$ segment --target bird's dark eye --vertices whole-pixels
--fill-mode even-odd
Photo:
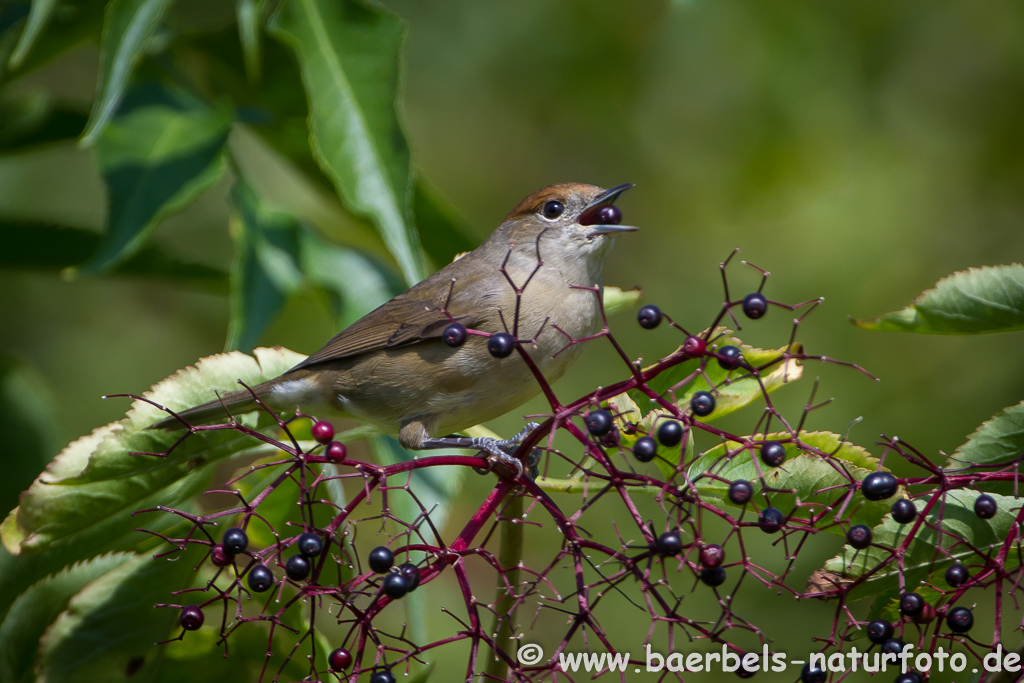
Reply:
[[[560,201],[554,200],[548,200],[543,207],[543,216],[549,219],[554,219],[560,216],[564,211],[565,207]]]

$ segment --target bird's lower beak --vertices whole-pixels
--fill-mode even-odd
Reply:
[[[629,189],[635,186],[633,183],[626,183],[606,190],[599,194],[585,207],[584,211],[596,207],[614,203],[619,196]]]
[[[627,232],[636,231],[640,229],[635,226],[599,223],[590,223],[588,217],[592,220],[598,216],[601,207],[613,204],[619,196],[635,185],[631,183],[626,183],[606,190],[597,195],[587,206],[582,213],[580,223],[592,229],[588,236],[593,237],[601,235],[610,235]]]
[[[591,231],[588,235],[590,237],[601,235],[605,235],[637,231],[641,228],[636,226],[622,225],[599,225],[590,225]]]

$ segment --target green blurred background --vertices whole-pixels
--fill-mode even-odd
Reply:
[[[1024,397],[1024,357],[1019,336],[927,337],[863,332],[847,321],[900,308],[944,275],[967,267],[1020,261],[1024,243],[1024,4],[1010,0],[976,4],[927,1],[760,2],[708,1],[421,2],[394,0],[384,3],[409,21],[403,112],[416,166],[463,214],[477,244],[523,196],[544,185],[569,181],[638,185],[619,202],[626,220],[643,231],[620,239],[607,270],[607,284],[644,287],[646,298],[692,329],[704,328],[722,303],[717,265],[732,251],[773,273],[765,290],[771,299],[794,303],[823,295],[826,302],[801,325],[799,337],[810,351],[861,364],[882,379],[879,383],[837,365],[810,365],[805,376],[822,378],[818,399],[835,397],[835,403],[810,417],[808,428],[840,431],[860,416],[850,438],[870,448],[879,434],[898,435],[927,454],[952,451],[984,418]],[[28,361],[54,398],[54,445],[122,416],[126,404],[98,398],[104,393],[139,392],[183,366],[224,349],[229,303],[221,293],[126,277],[62,277],[54,272],[0,270],[0,348]],[[0,156],[0,215],[102,229],[106,196],[91,152],[69,142]],[[366,225],[339,217],[336,198],[296,181],[296,174],[242,129],[231,140],[262,192],[314,220],[326,232],[385,255],[378,238]],[[153,239],[192,260],[227,269],[231,262],[226,179],[193,205],[163,223]],[[801,651],[831,623],[831,605],[801,603],[752,590],[744,614],[776,636],[781,650]],[[46,91],[88,110],[96,82],[98,49],[87,46],[10,85],[21,92]],[[335,332],[332,314],[321,299],[298,295],[260,341],[310,353]],[[607,349],[596,345],[556,388],[564,398],[623,377],[624,369]],[[612,324],[629,353],[654,360],[680,343],[668,331],[644,332],[624,313]],[[773,308],[765,320],[743,330],[747,343],[779,346],[788,338],[792,315]],[[781,408],[794,417],[808,397],[810,381],[779,391]],[[184,2],[173,11],[191,20],[216,20],[219,3]],[[839,539],[825,541],[801,554],[805,573],[836,552]],[[757,274],[736,262],[731,269],[734,294],[757,288]],[[519,413],[491,425],[503,433],[517,430]],[[489,482],[473,480],[471,503]]]

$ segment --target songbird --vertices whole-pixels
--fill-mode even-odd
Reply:
[[[612,204],[631,184],[604,189],[592,185],[569,183],[546,187],[521,200],[483,244],[371,312],[332,338],[324,347],[282,375],[248,389],[237,390],[158,422],[155,428],[181,428],[255,410],[254,394],[274,410],[349,417],[371,424],[383,432],[397,435],[403,447],[414,450],[455,447],[479,449],[499,460],[509,460],[504,450],[518,441],[453,436],[457,432],[509,412],[540,392],[541,386],[516,348],[524,350],[550,383],[558,379],[581,353],[583,345],[568,343],[596,333],[603,323],[596,289],[602,286],[604,264],[615,235],[639,229],[620,224],[621,212]],[[466,336],[454,321],[471,331]]]

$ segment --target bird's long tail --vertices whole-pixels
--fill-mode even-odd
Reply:
[[[218,422],[227,422],[231,416],[237,416],[258,409],[254,394],[261,398],[268,395],[274,384],[271,380],[248,389],[242,389],[223,394],[219,398],[200,405],[177,412],[178,418],[171,415],[151,425],[149,429],[184,429],[191,425],[200,425]]]

